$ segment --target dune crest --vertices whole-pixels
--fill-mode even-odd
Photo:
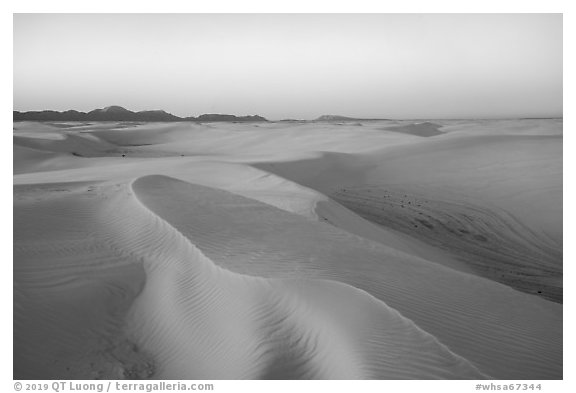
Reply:
[[[148,311],[153,326],[147,326],[148,322],[137,323],[144,337],[144,347],[153,347],[170,357],[160,362],[165,368],[158,371],[165,377],[196,376],[226,378],[321,378],[334,379],[379,378],[443,378],[447,375],[459,378],[478,378],[483,375],[464,360],[452,354],[435,340],[385,305],[363,292],[335,282],[307,280],[272,280],[239,275],[217,267],[175,229],[153,217],[159,227],[151,231],[164,238],[162,244],[149,240],[145,244],[154,244],[153,250],[127,245],[129,250],[139,250],[147,259],[161,248],[167,255],[160,266],[157,260],[144,263],[147,274],[147,285],[132,311],[132,317],[139,321]],[[163,210],[154,204],[166,199],[149,193],[160,190],[170,195],[187,193],[191,185],[165,177],[149,176],[135,181],[132,186],[138,201],[146,194],[144,206],[157,214]],[[416,348],[428,353],[424,358],[406,355]],[[174,283],[164,281],[177,276],[187,278]],[[139,240],[155,234],[149,232],[137,234]],[[233,328],[223,321],[235,320]],[[147,296],[155,305],[150,311]],[[402,362],[393,359],[404,353]],[[188,335],[194,335],[193,339],[183,340]],[[172,232],[174,237],[165,235]]]
[[[74,268],[75,275],[71,283],[89,275],[96,291],[117,288],[122,295],[137,285],[125,299],[127,308],[118,314],[113,297],[94,304],[102,313],[94,313],[91,322],[100,318],[110,321],[100,329],[94,326],[94,344],[88,349],[98,355],[87,368],[71,367],[72,360],[87,349],[69,346],[67,358],[60,359],[70,378],[214,378],[223,379],[254,378],[306,379],[425,378],[482,378],[483,374],[463,358],[456,356],[434,338],[395,311],[366,293],[344,284],[323,280],[291,279],[267,279],[234,273],[216,266],[185,237],[158,215],[154,192],[160,190],[169,199],[171,195],[185,194],[192,185],[162,176],[147,176],[130,183],[103,185],[98,189],[82,184],[70,189],[70,184],[49,187],[65,195],[40,202],[24,202],[21,209],[42,208],[48,203],[55,209],[87,217],[96,213],[97,228],[105,229],[92,236],[85,264],[62,265],[63,272],[54,271],[55,284],[66,278],[64,273]],[[37,359],[39,376],[50,378],[61,372],[60,368],[42,368],[51,362],[49,354],[47,359]],[[130,271],[143,268],[139,284],[134,284],[133,276],[119,275],[112,284],[107,281],[123,266]],[[53,320],[55,330],[70,325],[80,330],[86,322],[62,318]],[[94,267],[89,262],[97,250],[101,253],[98,268],[109,274],[94,279]],[[74,255],[74,250],[83,243],[79,237],[74,248],[54,249],[55,257],[61,258],[64,252]],[[57,316],[66,311],[67,303],[58,299],[53,310]],[[23,308],[16,319],[22,322],[33,316]],[[17,343],[24,343],[34,331],[19,333]],[[61,340],[51,343],[60,348],[70,332],[60,332]],[[28,374],[16,364],[16,373],[21,377],[37,374]],[[66,209],[73,195],[79,203]],[[20,270],[16,275],[19,284],[25,276]],[[16,294],[17,305],[24,300]],[[31,362],[24,354],[22,362]],[[176,207],[186,210],[185,204]]]

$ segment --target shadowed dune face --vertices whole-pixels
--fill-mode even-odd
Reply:
[[[467,266],[471,267],[474,273],[501,283],[524,292],[533,294],[555,302],[562,303],[562,249],[533,231],[507,212],[495,208],[487,209],[482,206],[471,204],[433,200],[393,187],[391,191],[379,185],[367,185],[362,187],[348,187],[330,194],[333,199],[370,221],[421,240],[425,243],[444,250]]]
[[[466,136],[457,135],[453,138],[395,147],[361,156],[326,153],[319,157],[304,161],[256,165],[259,167],[318,190],[371,222],[422,241],[446,252],[466,266],[449,265],[465,272],[470,266],[475,273],[518,289],[557,302],[562,302],[562,139],[555,135],[479,135]]]
[[[383,130],[409,134],[422,137],[430,137],[443,134],[439,129],[443,126],[430,122],[425,122],[421,123],[417,123],[405,125],[393,126],[381,128]]]
[[[561,223],[561,123],[554,121],[441,121],[442,134],[427,139],[380,129],[399,125],[393,122],[368,122],[358,125],[290,123],[185,125],[173,124],[17,124],[14,133],[14,377],[18,379],[164,378],[169,379],[562,379],[562,305],[544,299],[561,302],[562,274]]]

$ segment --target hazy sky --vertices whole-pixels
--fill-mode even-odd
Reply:
[[[138,14],[16,14],[14,18],[14,110],[73,109],[85,111],[110,105],[120,105],[132,110],[161,109],[182,116],[206,113],[259,114],[271,119],[292,118],[312,119],[325,113],[361,117],[407,118],[436,118],[562,116],[562,14]]]

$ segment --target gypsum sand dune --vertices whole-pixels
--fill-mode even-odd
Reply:
[[[166,158],[151,160],[141,158],[125,160],[107,157],[91,158],[77,158],[58,155],[56,159],[46,160],[42,154],[39,160],[33,160],[21,151],[28,148],[15,147],[14,173],[20,173],[14,180],[19,184],[42,182],[61,182],[72,179],[90,180],[96,178],[107,179],[117,177],[128,179],[132,177],[144,176],[152,172],[173,176],[183,180],[230,191],[312,219],[322,219],[353,233],[415,255],[464,270],[462,264],[452,260],[449,255],[414,239],[373,224],[369,222],[318,192],[256,168],[239,163],[206,161],[207,157]]]
[[[75,153],[79,156],[96,156],[109,155],[117,149],[117,146],[106,142],[96,137],[89,134],[72,133],[61,134],[59,138],[42,138],[26,136],[19,136],[15,135],[13,138],[15,146],[56,153],[64,153],[71,154]]]
[[[442,125],[437,124],[430,122],[424,122],[420,123],[404,124],[399,125],[389,126],[381,129],[385,131],[390,131],[408,134],[423,137],[431,137],[444,134],[438,129],[442,128]]]
[[[245,269],[255,269],[256,275],[268,271],[265,275],[272,275],[276,274],[274,270],[278,271],[278,275],[290,277],[292,274],[296,277],[310,277],[314,275],[325,277],[336,278],[339,280],[347,280],[354,279],[353,274],[351,278],[349,272],[347,277],[341,273],[335,274],[331,274],[330,271],[335,269],[334,267],[342,268],[343,261],[339,262],[339,266],[333,266],[333,262],[338,262],[338,259],[331,261],[326,254],[320,256],[319,260],[325,262],[319,266],[318,263],[310,265],[309,262],[310,257],[304,258],[294,258],[293,262],[289,257],[283,260],[284,263],[280,263],[270,264],[270,260],[272,260],[280,254],[286,255],[286,250],[284,249],[277,251],[277,248],[286,242],[286,240],[290,238],[280,234],[275,238],[273,242],[268,241],[264,243],[270,243],[272,247],[268,255],[261,252],[261,246],[260,242],[262,242],[261,235],[263,233],[271,233],[271,227],[259,228],[255,228],[256,231],[253,236],[256,236],[257,243],[251,246],[256,249],[249,253],[246,251],[246,247],[250,246],[250,242],[243,241],[240,243],[245,245],[244,250],[244,257],[247,259],[239,258],[229,258],[225,260],[228,264],[232,263],[231,268],[236,266]],[[511,371],[517,373],[519,368],[524,370],[522,371],[527,378],[532,378],[536,375],[547,375],[549,376],[558,371],[557,365],[559,361],[557,357],[554,362],[554,353],[558,353],[556,342],[550,338],[558,334],[555,331],[555,327],[559,325],[545,313],[537,312],[535,318],[539,322],[545,321],[548,330],[538,333],[538,341],[544,342],[548,341],[548,346],[544,352],[544,357],[540,351],[542,351],[541,345],[532,343],[526,346],[524,346],[526,339],[523,332],[519,334],[514,334],[515,338],[510,339],[513,341],[512,346],[522,346],[521,350],[517,351],[518,348],[511,352],[509,350],[508,344],[503,343],[499,343],[498,348],[502,347],[503,352],[506,353],[509,361],[513,359],[514,367],[503,368],[499,362],[494,363],[489,362],[502,373],[506,370],[506,374],[511,375]],[[460,335],[463,335],[462,340],[467,344],[472,343],[485,334],[484,330],[485,330],[484,322],[479,325],[479,329],[475,329],[477,320],[472,319],[472,329],[470,329],[470,325],[456,326],[456,331],[460,330]],[[199,220],[204,225],[200,225],[200,233],[207,236],[199,236],[198,240],[204,241],[204,247],[206,247],[206,243],[211,244],[215,247],[215,250],[223,250],[222,244],[217,244],[220,240],[225,244],[230,245],[229,239],[221,239],[215,244],[211,241],[215,238],[206,230],[210,229],[206,225],[210,225],[218,224],[219,220],[209,220],[206,224],[203,220]],[[422,269],[418,269],[410,273],[404,278],[384,273],[383,277],[387,277],[387,281],[397,282],[397,280],[409,282],[408,278],[412,278],[413,282],[411,286],[418,289],[422,284],[417,282],[425,279],[420,275],[423,274],[426,278],[427,281],[432,277],[424,271],[419,271]],[[519,315],[515,315],[507,312],[511,310],[505,311],[507,319],[513,318],[512,320],[519,316],[521,320],[520,321],[521,331],[526,329],[528,326],[528,330],[538,329],[531,318],[526,320],[527,315],[534,315],[534,313],[527,311],[522,307],[518,309],[515,310],[519,312]],[[146,375],[149,371],[148,364],[145,360],[139,363],[137,361],[136,364],[141,364],[141,366],[129,366],[118,368],[122,374],[126,373],[130,376],[139,375]],[[166,194],[162,191],[163,187],[158,188],[159,195],[156,197],[161,201],[163,200],[175,209],[175,211],[168,209],[183,220],[187,222],[193,222],[198,221],[189,216],[182,218],[182,210],[177,203],[175,205],[173,200],[166,200]],[[374,285],[378,286],[378,277],[375,277],[371,269],[370,265],[367,265],[368,269],[363,272],[366,273],[371,277],[362,279],[363,274],[359,276],[360,280],[360,286],[364,286],[366,288]],[[218,201],[214,199],[214,195],[208,195],[208,199],[205,195],[199,195],[200,200],[204,203],[212,201],[214,202],[214,208],[217,213],[221,211],[220,206],[227,206],[226,200],[222,200]],[[481,306],[471,314],[480,313],[489,319],[494,317],[490,316],[494,310],[486,311],[487,307],[492,307],[495,305],[490,302],[490,299],[485,299],[489,301],[483,306]],[[547,366],[543,367],[539,364],[538,369],[531,370],[527,367],[526,359],[521,359],[527,355],[521,352],[528,352],[528,358],[532,358],[532,362],[536,360],[539,362],[543,360]],[[297,236],[296,237],[294,232],[291,237],[293,242],[292,246],[288,245],[288,250],[301,250],[303,244],[302,239]],[[489,357],[495,353],[489,353],[497,348],[486,349],[481,343],[480,345],[483,353],[478,353],[478,343],[471,346],[477,346],[475,351],[477,357]],[[195,206],[194,212],[208,211],[210,215],[210,210],[206,210],[207,206],[201,205],[190,205],[191,200],[184,203],[185,206]],[[362,259],[363,255],[354,252],[359,250],[357,247],[351,251],[349,260],[355,261],[359,258]],[[454,326],[450,329],[446,329],[446,326],[436,326],[437,330],[441,332],[446,331],[450,337],[454,331]],[[58,195],[65,192],[66,189],[59,186],[50,192],[53,194]],[[317,247],[322,244],[322,242],[318,242],[311,236],[309,240],[314,241],[313,245],[308,244],[308,251],[310,251],[312,247]],[[495,302],[501,307],[503,303],[505,304],[509,302],[515,303],[514,299],[500,299]],[[301,236],[310,237],[310,231],[302,231],[302,228],[294,228]],[[463,313],[459,318],[466,319],[470,318],[470,304],[464,308],[469,312]],[[482,297],[486,296],[485,289],[488,294],[495,292],[489,288],[485,288],[477,293]],[[54,230],[50,224],[50,220],[42,219],[41,222],[48,223],[48,227],[43,229],[45,231],[50,231],[51,234]],[[411,297],[401,293],[399,298],[403,302],[408,301],[409,308],[411,308],[409,298]],[[265,209],[273,209],[270,211],[277,213],[284,213],[263,204],[256,204]],[[59,214],[57,210],[56,213],[59,217],[71,217],[75,221],[74,215],[70,216],[69,214]],[[497,336],[496,341],[504,340],[500,336],[502,332],[497,331],[493,333]],[[246,227],[242,224],[242,228],[236,232],[241,232],[244,237],[247,232],[245,231]],[[238,251],[242,251],[240,247],[234,247],[236,245],[232,242],[235,251],[235,256],[238,255]],[[310,224],[311,221],[296,216],[303,223]],[[342,240],[342,234],[338,234],[341,236],[331,240],[333,243],[335,239],[340,244]],[[147,353],[143,350],[138,346],[135,346],[137,353]],[[354,265],[348,266],[349,269],[358,270],[358,264]],[[448,323],[448,320],[443,316],[439,316],[443,323]],[[401,258],[396,262],[404,265],[407,262]],[[452,316],[453,319],[458,312],[454,313],[457,308],[449,312]],[[242,206],[248,201],[243,197],[240,201]],[[226,220],[219,223],[227,227],[229,226]],[[456,297],[450,292],[454,291],[448,291],[448,297],[451,298]],[[232,196],[235,198],[239,198],[231,194],[220,192],[224,195]],[[65,237],[69,236],[70,233],[76,233],[78,232],[73,230],[69,233],[67,232]],[[392,253],[392,257],[397,257],[402,254]],[[271,221],[272,227],[277,227],[274,220]],[[318,228],[314,228],[312,232],[317,235]],[[432,299],[427,295],[423,297],[428,301]],[[92,191],[86,191],[87,193],[94,192],[98,188],[93,188]],[[16,217],[22,217],[21,213],[17,212]],[[288,216],[293,218],[294,215],[286,213],[288,218]],[[446,304],[446,309],[451,309],[450,305]],[[67,225],[61,225],[60,228],[67,228]],[[51,245],[55,243],[49,240],[48,244]],[[66,203],[66,208],[70,207],[70,203]],[[43,255],[45,255],[47,250],[42,250]],[[187,192],[186,195],[189,197],[192,193]],[[281,226],[285,227],[286,223],[283,222]],[[365,248],[366,244],[362,244],[362,248]],[[476,317],[482,319],[482,316],[479,315]],[[519,340],[524,343],[521,345],[519,344]],[[533,338],[528,339],[529,344]],[[41,196],[47,194],[45,193],[40,193]],[[423,298],[418,301],[423,303]],[[245,212],[244,208],[242,208],[241,212]],[[39,215],[35,215],[35,219],[37,219]],[[83,217],[88,221],[89,217]],[[424,267],[430,263],[425,263],[423,267]],[[455,296],[457,297],[461,296],[461,293]],[[248,253],[251,257],[246,258]],[[369,282],[375,279],[376,282]],[[347,249],[346,245],[341,245]],[[449,286],[443,285],[441,287],[447,287]],[[25,326],[30,326],[27,324],[22,324]],[[498,354],[499,359],[502,354]],[[520,355],[520,359],[517,359],[518,355]],[[23,237],[21,236],[16,236],[16,238]],[[552,359],[550,358],[550,354],[552,354]],[[528,366],[529,367],[534,367],[534,365]],[[258,214],[255,216],[259,216],[262,214]],[[327,227],[328,229],[332,229],[331,227]],[[370,246],[374,247],[374,243]],[[392,250],[388,250],[389,254]],[[337,251],[335,255],[339,255]],[[463,288],[459,287],[459,291]],[[441,288],[440,292],[444,292]],[[508,329],[504,328],[504,332]],[[527,335],[534,334],[535,333],[530,333]],[[25,230],[26,234],[29,231]],[[327,266],[327,261],[330,261]],[[236,211],[237,214],[241,213]],[[465,286],[469,289],[468,285]],[[529,359],[528,364],[531,362]],[[448,284],[452,286],[454,284]],[[503,338],[507,340],[509,338]],[[459,280],[453,281],[458,282]],[[527,376],[529,373],[530,377]],[[197,192],[192,194],[197,194]],[[502,311],[496,313],[498,314]]]
[[[320,191],[364,218],[387,229],[402,233],[445,252],[460,262],[460,266],[450,262],[445,265],[464,271],[470,271],[513,287],[558,302],[562,302],[562,180],[561,139],[556,136],[474,135],[440,138],[424,143],[400,146],[365,155],[325,153],[315,159],[255,165],[260,168]],[[346,223],[339,222],[339,226],[346,228]]]
[[[105,174],[102,174],[98,167],[94,167],[93,169],[88,168],[79,170],[70,171],[46,172],[41,175],[30,174],[28,175],[22,175],[18,176],[18,182],[36,182],[42,179],[55,179],[60,178],[64,180],[68,179],[71,177],[77,178],[92,179],[95,177],[105,178],[111,176],[124,175],[125,170],[129,167],[134,169],[129,170],[135,173],[139,171],[140,173],[148,171],[148,172],[153,171],[156,169],[161,169],[154,163],[162,163],[161,167],[166,165],[172,160],[156,160],[149,165],[144,165],[144,168],[141,168],[145,161],[136,160],[133,165],[124,165],[128,162],[122,162],[122,166],[117,168],[123,168],[119,172],[118,170],[114,171],[114,165],[109,166],[110,169],[106,169]],[[197,174],[191,168],[198,168],[198,163],[195,163],[188,167],[184,166],[180,169],[176,170],[175,173],[178,173],[178,177],[184,176],[186,179],[190,178],[191,182]],[[269,264],[264,263],[265,259],[256,252],[255,255],[255,269],[265,271],[264,266],[269,267]],[[89,165],[102,165],[105,161],[111,159],[87,159],[79,158],[75,160],[82,164],[86,162],[93,163]],[[313,172],[315,168],[314,166],[308,166],[303,169],[303,173]],[[562,363],[560,359],[560,363],[556,362],[553,362],[552,368],[556,367],[556,374],[557,376],[559,371],[561,376],[561,371],[557,365]],[[251,268],[247,262],[244,266],[239,266],[245,269],[249,269]],[[251,192],[246,193],[251,196],[254,195],[260,198],[262,196]],[[169,173],[171,168],[167,167],[161,170]],[[275,246],[271,249],[277,248],[279,240],[275,239]],[[551,321],[553,326],[558,326],[556,322]],[[206,166],[206,171],[210,165],[207,163],[203,166]],[[227,263],[235,262],[228,258]],[[521,367],[526,365],[516,365],[515,368]],[[282,274],[292,274],[289,272],[282,272]],[[219,168],[218,170],[228,170],[230,169]],[[272,268],[281,269],[277,266],[272,266]],[[269,142],[263,146],[271,146]],[[461,318],[467,318],[466,313]],[[302,274],[303,273],[295,272],[293,274]],[[497,301],[502,301],[506,302],[506,300],[501,299]],[[528,325],[532,323],[531,321],[527,321]],[[304,268],[304,274],[308,273]],[[274,272],[270,272],[266,274],[274,274]],[[110,161],[111,164],[117,161]],[[144,367],[143,374],[146,374]],[[252,261],[250,258],[246,262]],[[543,341],[547,341],[545,337]],[[251,185],[252,180],[249,180]],[[357,218],[361,221],[363,219]],[[135,170],[139,167],[138,171]],[[248,184],[246,186],[252,186]],[[266,229],[270,231],[270,228]],[[369,241],[367,244],[371,244]]]
[[[400,154],[395,154],[396,150],[402,155],[406,155],[406,151],[408,156],[421,155],[426,155],[430,156],[429,148],[430,144],[420,144],[415,146],[403,147],[395,148],[394,151],[386,151],[386,165],[382,168],[378,168],[378,171],[371,170],[370,166],[362,162],[362,160],[355,160],[360,162],[359,169],[353,166],[359,167],[357,164],[353,165],[349,162],[345,163],[345,165],[341,165],[338,161],[338,171],[327,171],[321,168],[322,172],[322,176],[316,176],[314,180],[312,187],[322,189],[326,187],[318,183],[321,181],[326,184],[338,185],[338,181],[342,182],[342,177],[347,178],[355,177],[360,178],[365,177],[366,173],[376,172],[378,182],[382,176],[377,173],[383,169],[386,171],[385,176],[387,181],[390,176],[397,181],[403,179],[401,178],[406,177],[413,180],[408,181],[404,181],[404,183],[408,183],[412,187],[412,183],[422,183],[428,181],[429,184],[431,178],[437,181],[439,177],[440,182],[445,181],[446,178],[449,178],[448,174],[441,173],[440,177],[432,171],[423,171],[420,169],[425,169],[421,163],[420,167],[410,162],[404,162],[400,165],[397,163],[398,159],[394,157],[394,155],[398,156]],[[549,208],[556,206],[560,206],[559,210],[561,213],[561,199],[559,204],[556,200],[550,201],[550,194],[548,194],[544,197],[540,197],[537,193],[536,197],[535,195],[530,196],[532,200],[536,199],[545,200],[546,202],[545,204],[541,204],[538,209],[528,209],[530,210],[543,211],[546,213],[540,215],[546,217],[548,216],[553,218],[549,220],[553,225],[557,225],[557,222],[561,222],[561,217],[559,221],[557,213],[549,214],[553,211]],[[142,141],[149,141],[148,138],[158,139],[158,136],[154,136],[153,130],[148,126],[144,126],[140,125],[142,126],[134,127],[128,132],[125,131],[117,132],[123,140],[129,141],[131,137],[138,137],[143,136],[145,139]],[[74,164],[68,160],[68,163],[61,163],[57,161],[64,161],[62,160],[51,160],[52,164],[48,162],[41,162],[36,169],[41,170],[46,170],[51,167],[54,168],[60,168],[64,166]],[[160,135],[170,135],[177,131],[178,136],[180,137],[184,136],[179,127],[171,124],[169,125],[157,126],[161,130]],[[299,171],[298,176],[302,176],[302,173],[308,174],[317,171],[317,163],[313,166],[305,164],[303,170]],[[511,207],[516,208],[517,205],[522,205],[523,200],[527,198],[526,194],[526,190],[530,191],[531,190],[525,187],[518,202],[518,198],[512,199],[514,202]],[[441,253],[438,257],[434,257],[435,262],[446,258],[446,253]],[[455,160],[450,158],[450,156],[447,160],[444,156],[440,156],[441,160],[441,163],[445,161],[448,162],[458,162]],[[477,183],[481,185],[487,181],[481,178],[472,182],[467,182],[473,184]],[[469,168],[465,171],[461,171],[467,176],[474,173],[470,172],[475,168]],[[382,207],[388,206],[385,204],[376,208],[370,212],[370,215],[374,216],[374,210],[378,210]],[[437,164],[430,165],[430,163],[426,161],[426,167],[434,168],[438,166]],[[75,165],[85,164],[87,160],[77,160],[73,162],[79,162]],[[414,241],[409,241],[409,246],[413,247],[415,251],[416,249]],[[462,178],[462,176],[458,179],[459,186],[463,183],[465,183]],[[524,218],[527,212],[525,209],[519,217]],[[559,181],[553,178],[554,177],[546,176],[551,179],[557,183],[561,183],[561,180]],[[428,255],[432,255],[430,253],[431,248],[429,247],[425,251]],[[362,235],[366,236],[369,233],[366,230],[362,231]],[[436,150],[438,150],[436,146],[432,146],[432,154]],[[518,183],[517,177],[509,176],[511,178],[517,183]],[[415,223],[421,228],[427,227],[424,225],[419,225],[419,223]],[[386,218],[387,215],[381,214],[379,216],[381,219],[382,217]],[[113,128],[117,125],[112,124],[107,126]],[[498,139],[492,138],[494,140],[500,142],[501,138],[499,137]],[[328,161],[329,166],[332,165],[332,159]],[[410,235],[418,235],[418,231],[414,233],[410,233]],[[553,283],[554,278],[552,276],[550,279],[554,285],[558,285]],[[522,141],[522,139],[515,139],[511,142],[518,143],[514,141],[518,140]],[[328,175],[336,173],[336,177],[334,180],[333,175]],[[460,149],[462,144],[456,146],[456,148]],[[65,150],[66,146],[60,146],[60,148]],[[104,155],[110,155],[110,152],[105,152]],[[455,228],[452,230],[459,230],[463,228]],[[274,135],[272,139],[276,139],[277,135]],[[414,178],[414,171],[416,171],[416,178]],[[549,291],[545,289],[544,293],[548,293]],[[240,136],[245,137],[245,132]],[[506,138],[510,139],[508,135],[503,137]],[[333,196],[338,197],[338,192]],[[404,244],[406,239],[413,240],[408,238],[404,238]],[[534,138],[528,138],[530,142]],[[66,141],[60,141],[67,145]],[[445,150],[446,150],[445,146],[440,146]],[[27,167],[23,169],[26,170],[31,169]],[[534,291],[539,290],[538,288],[534,288]],[[375,187],[378,188],[379,184],[376,184]],[[345,201],[346,203],[350,204],[350,201]],[[380,188],[384,189],[386,187],[382,186]],[[351,228],[347,224],[347,229]],[[558,229],[555,229],[556,233],[558,233]],[[397,246],[399,242],[396,242],[395,246]],[[507,129],[511,127],[508,124]],[[525,161],[524,161],[521,162],[522,166]],[[508,152],[506,151],[503,153],[508,154]],[[172,135],[169,139],[173,139]],[[461,150],[467,151],[465,148]],[[539,165],[537,161],[535,165]],[[388,170],[391,166],[392,170]],[[533,214],[529,210],[528,213]],[[530,227],[534,227],[534,225],[530,225]],[[427,240],[425,236],[423,240]],[[460,268],[462,268],[462,264],[460,264]],[[250,135],[254,134],[251,131]],[[454,176],[454,173],[449,174]],[[402,183],[399,187],[402,188]],[[398,173],[401,177],[399,179]],[[465,232],[468,230],[464,228]],[[522,122],[523,125],[526,122]],[[112,132],[111,130],[106,132]],[[342,135],[338,135],[339,138]],[[543,138],[539,138],[540,141]],[[442,143],[446,143],[443,140]],[[90,153],[94,155],[94,152]],[[98,162],[102,164],[102,161]],[[506,187],[502,189],[506,190]],[[492,246],[489,243],[488,246]],[[281,138],[285,139],[284,136]],[[486,187],[489,188],[494,188],[492,187]],[[533,140],[536,142],[538,140]],[[268,143],[266,146],[270,145]],[[556,283],[558,280],[556,278]],[[514,148],[514,145],[511,146]],[[418,195],[416,194],[411,196]],[[511,205],[509,202],[508,205]],[[191,130],[185,131],[187,132]],[[393,159],[392,161],[389,159]],[[358,179],[354,179],[355,181]],[[429,191],[428,189],[425,191]],[[405,249],[405,247],[401,249]],[[15,167],[16,169],[16,162]],[[425,173],[418,173],[423,172]]]
[[[305,277],[334,280],[346,283],[367,292],[391,306],[436,337],[452,351],[472,362],[482,371],[496,378],[554,378],[561,375],[561,353],[562,307],[516,291],[484,279],[460,273],[350,234],[328,225],[309,220],[227,192],[184,183],[182,187],[188,192],[172,193],[172,200],[163,199],[163,187],[151,188],[142,199],[152,196],[155,209],[163,217],[188,238],[194,239],[194,244],[214,262],[232,271],[268,277],[295,278]],[[196,206],[185,213],[175,207],[182,205]]]
[[[26,154],[27,148],[15,146],[14,172],[19,174],[15,180],[20,184],[40,182],[62,182],[71,178],[89,180],[96,178],[107,179],[120,176],[127,179],[131,177],[144,176],[152,172],[174,176],[180,179],[230,191],[313,219],[319,219],[317,212],[321,210],[321,219],[331,223],[360,236],[375,240],[392,247],[434,261],[450,265],[451,259],[449,255],[414,239],[385,229],[369,222],[320,193],[253,167],[233,162],[205,162],[206,157],[188,157],[184,160],[168,158],[149,160],[140,158],[127,160],[109,159],[112,157],[84,158],[66,157],[60,154],[38,151],[56,159],[46,159],[45,155],[39,155],[38,159],[32,159]],[[463,265],[456,263],[461,271]]]
[[[276,378],[327,378],[331,379],[380,378],[483,378],[482,373],[397,312],[365,292],[338,282],[304,279],[267,279],[237,274],[218,267],[158,214],[164,208],[154,191],[181,194],[193,185],[163,177],[152,176],[139,179],[132,184],[89,185],[82,183],[18,187],[16,234],[21,240],[15,244],[15,330],[15,378],[175,378],[179,379]]]
[[[519,222],[510,214],[494,207],[490,209],[461,201],[455,202],[436,200],[422,197],[409,191],[402,192],[402,187],[375,185],[366,185],[362,187],[345,188],[332,194],[333,198],[370,221],[408,235],[445,252],[471,269],[467,270],[476,274],[502,283],[520,291],[540,296],[545,299],[561,303],[563,298],[562,277],[562,267],[557,261],[562,261],[562,250],[550,246],[528,227]],[[452,264],[451,267],[461,268]]]

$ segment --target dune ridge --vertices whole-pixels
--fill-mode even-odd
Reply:
[[[191,333],[208,332],[209,336],[198,338],[181,359],[165,359],[167,377],[177,377],[174,373],[182,366],[182,375],[196,375],[199,362],[217,369],[205,370],[201,375],[213,373],[224,379],[223,370],[230,370],[230,378],[328,378],[332,379],[381,378],[429,378],[460,377],[479,378],[483,375],[463,359],[449,352],[432,337],[371,296],[345,285],[327,281],[263,279],[236,274],[215,266],[187,239],[176,230],[174,242],[178,245],[163,244],[168,250],[187,249],[181,260],[171,259],[166,269],[177,270],[185,279],[179,291],[190,293],[187,297],[179,293],[176,302],[170,300],[165,307],[157,306],[153,312],[169,312],[169,317],[151,317],[164,326],[155,327],[150,335],[151,345],[172,356],[183,351],[181,336],[187,331]],[[133,181],[132,186],[135,196],[144,207],[153,211],[157,220],[162,211],[153,203],[161,203],[164,198],[150,197],[151,190],[178,192],[186,191],[190,184],[160,176],[150,176]],[[162,269],[156,262],[151,266],[146,265],[151,295],[156,301],[166,289],[174,286],[174,282],[154,284],[154,279],[165,280],[168,272],[156,273]],[[174,229],[165,222],[160,221],[157,233],[162,236]],[[415,357],[405,355],[413,345],[427,355]],[[157,329],[172,329],[172,324],[183,329],[183,333],[158,333]],[[219,318],[224,321],[231,317],[235,322],[233,332],[226,324],[218,323]],[[154,340],[168,336],[176,347],[164,342],[153,345]],[[139,312],[138,303],[133,310],[134,317],[140,319],[145,312]],[[136,302],[146,303],[146,289]],[[144,248],[142,255],[149,259],[151,251]],[[238,365],[251,365],[247,370],[237,370]],[[350,306],[343,309],[335,297]],[[230,362],[229,367],[221,365],[224,357]],[[199,315],[192,310],[211,310]],[[404,354],[403,360],[398,362],[398,354]],[[185,310],[173,309],[175,303]],[[141,330],[147,323],[137,323]],[[236,359],[230,352],[239,352]],[[198,329],[208,323],[210,328]],[[139,242],[147,236],[137,236]],[[128,246],[132,251],[140,247]],[[219,335],[213,331],[225,330]],[[242,343],[249,344],[243,349]]]
[[[69,358],[59,358],[71,378],[101,377],[208,378],[307,378],[349,379],[364,378],[483,378],[483,374],[397,312],[364,292],[344,284],[322,280],[292,279],[267,279],[242,275],[217,267],[186,238],[159,215],[149,192],[160,189],[178,193],[187,183],[159,176],[148,176],[129,183],[100,185],[100,191],[83,183],[44,201],[24,201],[19,212],[23,225],[28,221],[24,211],[44,208],[47,202],[57,215],[63,208],[74,215],[64,220],[72,222],[79,217],[97,219],[98,227],[107,229],[90,238],[90,243],[77,250],[87,241],[79,234],[68,246],[41,242],[40,249],[53,250],[65,271],[74,270],[76,275],[70,277],[57,270],[50,287],[60,290],[65,280],[76,286],[80,277],[89,275],[96,291],[117,290],[130,305],[117,314],[115,296],[94,305],[102,312],[93,313],[90,323],[100,320],[108,321],[100,329],[97,324],[91,328],[95,337],[89,351],[93,353],[91,366],[84,369],[70,365],[86,348],[75,349],[79,342],[64,345],[71,332],[59,332],[60,339],[44,345],[49,355],[57,348],[67,348]],[[117,273],[119,266],[125,266],[129,272],[143,268],[139,285],[126,275],[112,283],[106,281],[113,276],[107,273],[100,281],[94,277],[93,261],[96,254],[99,268]],[[48,355],[43,359],[34,359],[42,376],[51,378],[50,372],[61,372],[60,367],[43,368],[55,360]],[[81,329],[87,322],[56,318],[53,322],[55,330],[65,326]],[[84,262],[70,265],[61,257],[67,254],[71,256],[85,252]],[[65,302],[60,298],[51,309],[57,316],[68,310]],[[24,308],[15,320],[22,322],[34,317]],[[20,345],[34,333],[28,329],[16,340]],[[25,284],[25,271],[17,271],[17,284]],[[71,184],[49,185],[52,190],[65,190]],[[24,377],[37,374],[28,374],[16,364],[17,375]],[[16,304],[23,300],[17,290]],[[73,195],[76,203],[70,208]],[[137,289],[127,293],[135,284]]]
[[[317,223],[267,205],[219,190],[184,183],[181,188],[188,188],[188,192],[171,193],[172,199],[167,201],[162,188],[149,189],[148,197],[155,192],[154,203],[157,209],[162,207],[162,216],[188,238],[193,238],[196,246],[217,264],[236,272],[267,277],[297,278],[306,277],[340,281],[366,291],[389,305],[436,337],[452,351],[471,361],[483,371],[497,378],[520,378],[537,375],[547,379],[554,376],[556,366],[561,360],[561,326],[551,322],[561,320],[561,308],[492,282],[454,271],[371,241],[363,239],[325,224]],[[496,308],[493,304],[514,303],[514,309]],[[176,207],[181,205],[196,206],[185,213]]]

